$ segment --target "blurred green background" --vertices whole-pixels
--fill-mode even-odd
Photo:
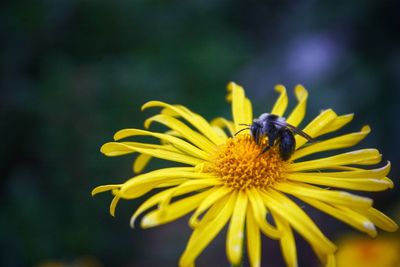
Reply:
[[[140,106],[146,101],[155,99],[185,105],[209,119],[221,115],[230,117],[229,105],[224,101],[226,83],[232,80],[244,86],[249,97],[253,101],[256,114],[268,111],[277,97],[272,87],[279,82],[285,84],[290,92],[295,84],[300,83],[310,90],[309,106],[306,121],[311,120],[322,109],[330,107],[339,113],[357,113],[354,121],[345,131],[357,130],[368,123],[374,130],[359,147],[377,147],[393,165],[390,176],[398,186],[400,150],[400,36],[398,28],[399,1],[247,1],[200,0],[190,1],[152,1],[27,0],[4,2],[0,11],[1,55],[2,61],[0,101],[1,131],[1,177],[0,266],[41,266],[52,263],[73,266],[175,266],[189,236],[190,231],[185,219],[151,230],[129,229],[129,217],[141,201],[122,201],[117,210],[117,217],[113,218],[107,213],[111,197],[105,194],[92,199],[90,192],[96,185],[121,182],[132,176],[131,165],[132,157],[105,158],[99,151],[100,146],[111,139],[114,132],[122,128],[142,127],[144,119],[155,112],[140,113]],[[227,266],[223,234],[199,258],[199,266]],[[372,194],[376,200],[376,206],[399,220],[399,189]],[[309,212],[330,238],[336,239],[352,229],[320,213]],[[263,240],[263,266],[283,266],[277,242]],[[318,266],[316,259],[304,241],[298,239],[300,266]]]

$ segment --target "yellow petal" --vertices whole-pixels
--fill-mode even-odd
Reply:
[[[133,169],[134,173],[139,173],[145,168],[152,157],[148,155],[144,154],[140,154],[135,160],[133,165]]]
[[[371,165],[379,163],[381,160],[381,155],[378,150],[374,149],[362,149],[358,150],[320,159],[313,160],[295,163],[292,163],[289,167],[291,172],[310,170],[322,169],[327,168],[338,165],[348,165],[352,164],[359,165]]]
[[[165,197],[165,196],[169,194],[173,191],[175,196],[183,195],[193,191],[193,188],[187,187],[185,187],[178,190],[174,188],[167,189],[161,192],[154,195],[141,204],[139,207],[131,217],[130,224],[130,225],[133,229],[135,221],[140,214],[160,203]],[[215,189],[211,189],[209,190],[213,190]],[[211,194],[211,191],[207,191],[210,192]]]
[[[296,267],[298,266],[297,257],[297,252],[296,247],[295,240],[292,229],[291,228],[287,221],[281,216],[274,212],[272,213],[278,228],[282,233],[282,237],[280,239],[280,245],[283,256],[288,267]]]
[[[160,188],[176,186],[188,181],[190,179],[185,178],[181,178],[179,179],[175,179],[169,180],[157,185],[155,188]]]
[[[318,142],[312,143],[309,145],[296,151],[291,158],[291,160],[295,160],[305,156],[319,152],[349,147],[354,146],[362,140],[369,134],[371,130],[369,126],[364,126],[361,131],[344,135],[326,140]]]
[[[181,134],[180,134],[174,130],[168,130],[164,132],[164,134],[171,135],[173,136],[182,138]],[[162,140],[160,140],[162,145],[163,144],[166,143]]]
[[[186,120],[196,128],[200,132],[206,137],[211,140],[214,144],[219,145],[224,143],[224,139],[220,137],[213,131],[211,126],[204,118],[197,114],[192,112],[186,108],[178,106],[170,105],[166,103],[159,101],[151,101],[146,103],[142,106],[142,110],[152,107],[162,107],[172,111],[180,116]]]
[[[113,216],[114,218],[115,214],[115,210],[118,203],[120,199],[120,196],[116,195],[113,199],[110,205],[109,211],[112,217]]]
[[[306,89],[301,85],[297,85],[295,88],[295,94],[298,101],[297,105],[289,116],[287,120],[287,123],[297,127],[302,121],[305,115],[306,110],[306,106],[308,95],[308,93]]]
[[[330,124],[329,124],[324,127],[319,133],[319,135],[327,134],[328,133],[333,132],[340,129],[346,125],[350,122],[351,122],[354,116],[354,114],[347,114],[336,117]]]
[[[348,216],[353,217],[354,220],[358,220],[362,222],[365,229],[365,232],[369,234],[371,237],[375,237],[377,234],[376,229],[374,224],[368,217],[363,215],[361,211],[360,213],[359,210],[357,210],[347,207],[343,206],[333,205],[336,208],[342,210],[343,212],[348,214]]]
[[[280,93],[280,95],[278,99],[275,103],[273,108],[271,112],[271,114],[274,114],[279,116],[283,116],[288,104],[288,99],[286,91],[286,88],[282,85],[276,85],[274,90]]]
[[[106,185],[98,186],[92,190],[91,195],[94,196],[99,193],[100,193],[112,190],[117,189],[121,187],[121,184],[114,184],[110,185]]]
[[[270,209],[284,218],[288,221],[291,226],[295,229],[310,243],[313,248],[317,250],[323,254],[328,254],[332,253],[336,250],[336,246],[328,239],[324,236],[318,228],[305,212],[296,204],[291,200],[283,195],[274,190],[270,189],[269,190],[261,193],[265,205],[267,205]]]
[[[275,187],[276,189],[285,193],[290,194],[297,197],[307,197],[320,200],[328,203],[341,205],[348,206],[356,208],[367,208],[371,207],[372,203],[372,199],[365,197],[363,197],[346,192],[342,191],[330,190],[320,188],[299,183],[283,182],[285,183],[276,184]]]
[[[215,145],[201,134],[193,130],[185,124],[177,119],[170,116],[165,115],[159,114],[149,118],[145,122],[145,128],[149,128],[152,122],[157,122],[162,124],[168,127],[176,132],[181,136],[189,141],[201,149],[206,152],[211,153],[215,151]]]
[[[228,136],[223,129],[217,126],[213,126],[213,129],[218,135],[226,140],[228,137]]]
[[[135,129],[123,129],[114,134],[114,139],[117,141],[123,138],[131,136],[152,136],[161,140],[167,141],[180,150],[184,153],[190,154],[191,156],[199,158],[205,160],[207,160],[209,157],[208,153],[205,152],[185,141],[179,138],[166,134],[159,133],[155,133],[150,131]]]
[[[155,177],[149,178],[149,180],[144,182],[132,183],[127,184],[129,185],[123,186],[121,187],[120,196],[124,199],[133,199],[138,198],[149,192],[153,190],[153,189],[160,188],[160,185],[167,183],[182,182],[182,177],[175,177],[178,175],[171,175],[168,177],[159,176]],[[189,178],[184,180],[185,181],[189,180]]]
[[[246,218],[246,223],[247,245],[247,250],[249,257],[250,265],[253,267],[260,267],[261,263],[261,240],[260,231],[257,223],[255,220],[254,213],[253,213],[251,205],[248,205],[247,213]]]
[[[287,178],[293,181],[314,184],[322,186],[330,186],[338,188],[344,188],[352,190],[367,191],[382,191],[391,188],[393,184],[389,181],[381,179],[368,179],[356,178],[358,179],[351,178],[347,178],[329,177],[329,172],[327,172],[325,176],[312,176],[306,173],[300,174],[295,173],[287,175]]]
[[[167,142],[163,140],[160,140],[161,145],[156,144],[152,144],[137,142],[126,141],[120,142],[111,142],[108,144],[122,144],[128,147],[134,147],[150,149],[159,149],[167,151],[169,151],[177,153],[182,153],[181,151],[172,145]],[[166,134],[171,135],[176,136],[171,132]],[[105,151],[103,152],[102,150],[103,154]]]
[[[249,124],[251,123],[253,119],[253,115],[252,104],[250,100],[246,97],[244,97],[243,104],[243,108],[242,113],[243,111],[244,121],[246,121],[248,125]],[[233,101],[233,89],[236,87],[243,89],[242,87],[232,82],[233,83],[228,84],[227,88],[228,92],[226,99],[229,103],[232,103]],[[231,132],[231,136],[233,136],[237,130],[233,129]],[[244,89],[243,91],[243,95],[245,95]]]
[[[232,112],[233,120],[235,128],[235,132],[236,132],[246,127],[247,126],[242,126],[239,124],[250,124],[252,120],[248,121],[247,122],[246,117],[244,112],[245,108],[245,96],[244,89],[240,86],[232,82],[231,81],[228,85],[227,89],[232,92]]]
[[[351,226],[363,232],[368,234],[372,237],[376,236],[376,230],[371,221],[366,217],[356,213],[357,212],[349,212],[336,208],[336,207],[324,202],[306,197],[297,197],[302,201],[309,204],[314,207]]]
[[[177,219],[185,215],[195,209],[201,202],[204,198],[208,196],[210,192],[207,190],[192,196],[186,197],[171,204],[166,209],[161,211],[159,210],[152,211],[144,216],[141,222],[141,227],[146,229],[152,227],[164,224]]]
[[[337,115],[333,110],[329,109],[328,110],[322,111],[319,115],[304,128],[303,131],[313,138],[320,136],[321,134],[322,129],[331,123],[337,118]],[[299,135],[295,135],[296,145],[296,150],[305,144],[307,141],[305,138]]]
[[[237,193],[232,193],[227,202],[220,202],[226,205],[220,207],[220,211],[217,215],[212,221],[208,223],[196,228],[193,232],[189,240],[186,248],[183,254],[180,259],[179,264],[181,266],[187,266],[194,263],[195,260],[198,256],[204,249],[215,237],[220,231],[224,227],[231,216],[237,197]]]
[[[235,192],[231,191],[232,192],[228,194],[217,200],[207,211],[202,217],[196,225],[195,228],[203,228],[210,223],[217,217],[221,210],[230,198]]]
[[[217,126],[221,128],[227,128],[231,136],[234,136],[235,132],[235,130],[233,122],[229,121],[224,118],[220,117],[218,117],[211,121],[211,125],[213,126]]]
[[[248,199],[245,192],[239,191],[235,206],[233,210],[232,216],[230,222],[227,235],[226,244],[227,255],[229,260],[232,265],[239,265],[241,261],[242,256],[244,232],[244,225],[247,206]]]
[[[175,178],[180,177],[193,178],[197,179],[198,178],[211,178],[215,176],[210,173],[201,173],[196,170],[196,167],[170,167],[168,168],[163,168],[137,175],[125,182],[124,185],[125,187],[129,185],[135,184],[139,184],[149,182],[153,177],[158,178],[162,177],[167,178]]]
[[[228,187],[222,186],[221,187],[217,187],[212,189],[212,191],[202,202],[193,214],[189,220],[189,225],[193,228],[197,227],[199,223],[199,221],[198,217],[205,211],[223,197],[225,196],[233,190]]]
[[[388,161],[386,165],[380,168],[372,169],[363,169],[344,166],[339,166],[342,168],[347,167],[345,168],[349,170],[347,171],[333,172],[297,172],[292,174],[288,174],[291,176],[295,174],[298,175],[306,175],[316,177],[322,177],[326,176],[342,178],[351,178],[355,179],[362,178],[370,178],[381,179],[385,177],[390,172],[391,166],[390,162]]]
[[[134,213],[131,217],[130,221],[130,225],[133,229],[136,220],[138,216],[147,210],[158,204],[165,196],[165,195],[169,194],[170,191],[174,190],[174,188],[172,188],[163,191],[157,194],[156,194],[149,198],[139,206],[139,207]]]
[[[105,143],[101,148],[100,151],[107,156],[117,156],[124,155],[137,152],[134,148],[156,149],[170,151],[176,152],[180,151],[176,149],[171,146],[162,145],[148,144],[136,142],[107,142],[109,143]]]
[[[182,163],[187,164],[194,166],[205,161],[188,155],[181,152],[176,152],[168,151],[165,147],[167,146],[157,146],[160,148],[143,148],[138,146],[134,146],[130,144],[121,143],[117,142],[111,142],[103,145],[101,149],[101,152],[108,156],[113,156],[127,154],[136,152],[163,159]]]
[[[327,260],[326,267],[336,267],[336,259],[335,254],[330,254],[327,256]]]
[[[393,232],[397,231],[398,227],[398,226],[394,221],[384,214],[378,210],[372,207],[366,210],[358,210],[366,216],[377,226],[382,229],[389,232]]]
[[[273,239],[278,239],[281,237],[282,233],[273,226],[269,224],[266,218],[267,214],[267,210],[260,195],[256,189],[250,189],[248,193],[248,195],[254,216],[255,219],[259,227],[264,234]]]
[[[162,102],[166,106],[161,106],[163,107],[160,112],[160,114],[176,117],[182,117],[181,114],[182,113],[190,114],[192,112],[184,106],[175,104],[173,105],[167,104]],[[157,107],[162,107],[160,106],[153,102],[159,102],[161,101],[149,101],[152,102],[151,104],[145,103],[141,108],[142,111],[148,108],[147,105],[151,105],[155,104],[156,106]],[[173,107],[173,109],[169,108],[172,107]]]
[[[253,117],[253,112],[252,105],[251,101],[247,98],[245,98],[244,107],[244,114],[245,122],[246,120],[249,124],[252,123]]]
[[[221,179],[217,178],[209,178],[207,179],[200,179],[187,181],[174,188],[174,190],[172,190],[166,195],[164,197],[160,202],[159,205],[159,209],[162,210],[167,208],[172,198],[180,194],[178,193],[183,190],[187,192],[197,191],[198,190],[213,186],[216,186],[222,184],[222,183]]]
[[[184,178],[191,179],[211,179],[215,178],[215,175],[208,173],[203,173],[184,171],[180,171],[179,168],[166,168],[159,170],[155,171],[144,174],[138,175],[132,178],[126,182],[122,185],[119,193],[122,198],[128,199],[132,199],[137,198],[147,193],[159,185],[166,182],[170,182],[176,179],[180,180],[180,179]]]
[[[393,189],[394,188],[394,184],[392,180],[386,177],[382,178],[382,180],[386,181],[389,185],[389,187],[387,188]]]

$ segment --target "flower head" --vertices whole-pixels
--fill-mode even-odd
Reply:
[[[292,133],[295,139],[295,151],[288,160],[282,160],[278,138],[268,150],[268,136],[264,135],[258,140],[245,128],[253,123],[252,103],[246,97],[243,88],[233,83],[229,83],[227,100],[232,104],[233,121],[218,117],[210,122],[183,106],[167,104],[159,101],[152,101],[145,104],[142,109],[161,108],[161,112],[145,120],[145,128],[149,128],[153,123],[160,123],[170,129],[163,133],[137,129],[123,129],[114,135],[115,142],[105,143],[100,151],[109,157],[135,153],[139,154],[134,163],[134,173],[141,173],[152,157],[179,163],[180,167],[164,168],[137,175],[122,184],[103,185],[94,189],[92,195],[110,190],[114,196],[110,206],[110,212],[113,216],[119,199],[135,199],[157,188],[162,190],[146,200],[133,214],[131,220],[132,228],[139,215],[148,212],[141,221],[141,227],[147,228],[167,223],[190,213],[189,225],[194,229],[179,262],[179,266],[192,266],[199,255],[221,230],[228,223],[226,247],[228,261],[235,266],[241,262],[245,243],[251,266],[261,266],[261,234],[279,241],[286,264],[291,267],[297,266],[296,244],[293,231],[298,232],[311,246],[321,261],[327,266],[335,266],[335,256],[336,246],[326,237],[293,198],[320,210],[371,236],[377,235],[376,226],[387,231],[395,231],[398,227],[391,219],[372,207],[372,199],[343,191],[343,189],[366,191],[381,191],[393,187],[392,181],[386,177],[390,169],[390,162],[379,168],[367,169],[362,167],[381,163],[381,154],[375,149],[363,149],[310,160],[301,160],[307,155],[354,146],[369,134],[371,127],[365,126],[359,131],[327,139],[319,138],[343,127],[352,120],[354,114],[338,115],[331,109],[324,110],[301,131],[314,139],[310,143],[305,137]],[[298,104],[286,118],[286,122],[294,127],[298,127],[305,115],[308,92],[300,84],[294,88]],[[279,84],[275,89],[281,94],[270,113],[283,118],[288,104],[286,89]],[[127,137],[150,136],[160,140],[160,144],[126,141]]]

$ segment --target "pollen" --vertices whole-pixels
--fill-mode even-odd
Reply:
[[[238,190],[243,190],[253,188],[264,189],[278,182],[285,180],[285,171],[287,163],[281,159],[278,148],[275,146],[271,148],[265,153],[261,153],[266,144],[266,139],[263,144],[258,145],[249,134],[243,134],[232,138],[229,138],[225,144],[220,147],[213,164],[213,171],[224,181],[225,185]]]

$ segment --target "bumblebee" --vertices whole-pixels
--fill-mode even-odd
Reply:
[[[257,144],[261,145],[264,138],[268,136],[268,144],[263,147],[261,153],[262,154],[268,151],[275,144],[279,146],[279,150],[280,156],[282,160],[287,161],[291,156],[294,152],[296,147],[296,143],[294,135],[297,134],[305,138],[309,141],[314,140],[309,135],[294,126],[287,123],[285,117],[280,117],[276,115],[267,113],[263,113],[256,119],[254,119],[251,125],[247,125],[246,124],[247,128],[241,130],[249,129],[252,137]]]

